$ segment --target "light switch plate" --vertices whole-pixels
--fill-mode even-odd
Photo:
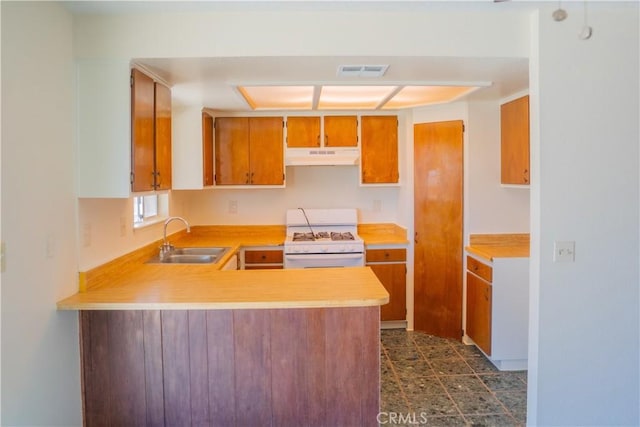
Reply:
[[[555,241],[554,244],[554,251],[553,262],[575,262],[575,241]]]

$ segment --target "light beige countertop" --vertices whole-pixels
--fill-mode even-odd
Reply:
[[[190,233],[182,231],[170,236],[169,241],[176,246],[225,246],[231,248],[217,264],[149,264],[145,262],[157,253],[160,241],[155,242],[105,264],[80,274],[80,292],[58,302],[56,307],[60,310],[221,309],[349,307],[384,305],[389,301],[389,294],[369,267],[313,269],[220,271],[221,267],[242,247],[255,246],[283,246],[285,235],[285,226],[193,226]],[[377,239],[372,226],[364,243],[376,242],[396,243],[404,240],[392,228],[380,227],[382,237]]]
[[[144,264],[129,274],[115,278],[109,285],[76,294],[57,303],[58,310],[103,310],[214,309],[297,308],[350,307],[383,305],[389,301],[389,295],[370,268],[366,267],[319,269],[251,270],[220,271],[209,265],[196,265]]]
[[[492,262],[496,258],[504,258],[529,257],[530,253],[529,234],[516,234],[511,233],[507,234],[474,234],[470,235],[470,244],[465,248],[467,252]]]
[[[382,223],[378,224],[358,224],[358,234],[364,241],[365,245],[407,245],[408,243],[406,229],[392,223]]]

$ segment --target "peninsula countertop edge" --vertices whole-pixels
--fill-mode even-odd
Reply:
[[[171,241],[179,245],[207,246],[212,245],[230,246],[233,250],[218,263],[211,265],[174,265],[145,263],[156,242],[103,265],[90,272],[80,273],[80,292],[57,302],[57,310],[135,310],[246,309],[360,307],[385,305],[389,300],[389,294],[370,267],[330,268],[323,269],[239,270],[221,271],[220,267],[242,246],[281,246],[284,240],[284,229],[268,226],[264,235],[256,236],[257,228],[249,227],[250,233],[212,233],[213,228],[195,227],[196,233],[187,234],[183,231],[171,235]],[[82,283],[90,273],[94,282],[100,282],[96,287],[88,287]]]

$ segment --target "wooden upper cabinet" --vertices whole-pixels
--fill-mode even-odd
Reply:
[[[529,97],[528,95],[501,105],[501,183],[506,184],[510,184],[529,185],[530,177],[529,104]]]
[[[320,117],[301,117],[295,116],[287,118],[287,146],[291,148],[304,147],[318,147],[321,145],[320,124]]]
[[[171,89],[157,82],[155,84],[155,190],[167,190],[172,188],[172,144],[171,99]]]
[[[215,181],[217,185],[282,185],[284,181],[283,135],[283,117],[230,117],[224,118],[218,117],[215,121]]]
[[[324,145],[327,147],[356,147],[358,142],[357,133],[357,116],[324,116]]]
[[[132,133],[131,139],[132,161],[132,191],[136,192],[143,191],[149,191],[154,189],[154,177],[155,173],[154,156],[154,83],[153,79],[136,69],[132,69],[131,95]]]
[[[361,150],[362,176],[362,183],[370,184],[379,183],[398,183],[399,179],[398,162],[398,118],[395,116],[361,116],[361,133],[362,137]]]
[[[249,184],[249,118],[245,117],[218,117],[215,121],[215,155],[216,185],[238,185]]]
[[[213,150],[213,119],[209,114],[202,112],[202,141],[203,163],[203,186],[210,186],[214,184],[214,170],[213,161],[214,157]]]
[[[283,135],[283,117],[251,117],[249,120],[249,158],[250,172],[249,183],[253,185],[282,185],[284,181]]]

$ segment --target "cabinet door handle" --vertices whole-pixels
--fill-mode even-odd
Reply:
[[[415,232],[414,235],[414,243],[417,244],[418,242],[418,232]]]
[[[320,140],[321,136],[319,135],[317,135],[317,146],[319,147],[321,144],[321,138]]]
[[[252,184],[253,182],[254,172],[251,172],[250,178],[249,182]]]
[[[246,175],[246,179],[245,184],[249,184],[250,183],[249,172],[247,172]]]
[[[325,146],[329,146],[329,139],[328,135],[325,135]]]

